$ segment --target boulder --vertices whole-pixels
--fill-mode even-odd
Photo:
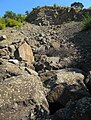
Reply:
[[[79,101],[70,102],[70,103],[66,105],[66,107],[57,111],[51,118],[53,120],[90,120],[91,118],[91,98],[89,97],[82,97],[84,98],[77,100]]]
[[[12,76],[17,76],[21,74],[22,74],[22,72],[18,66],[12,63],[5,61],[4,60],[0,66],[0,81],[5,80],[3,79],[8,78]]]
[[[90,96],[90,94],[88,93],[86,88],[83,82],[84,78],[84,75],[83,75],[81,70],[74,68],[68,68],[66,69],[56,70],[46,73],[43,77],[43,73],[42,75],[40,74],[41,77],[44,82],[45,87],[50,90],[49,91],[47,94],[47,98],[50,103],[60,102],[64,107],[67,103],[67,102],[71,100],[71,101],[75,101],[74,100],[82,98],[84,96]]]
[[[34,58],[32,50],[30,46],[26,43],[26,42],[22,44],[18,49],[19,54],[19,58],[20,58],[24,61],[25,61],[29,64],[33,63],[34,62]]]
[[[2,83],[4,84],[0,84],[0,119],[3,120],[35,120],[41,120],[49,114],[48,105],[48,104],[43,91],[43,87],[39,77],[34,75],[30,75],[29,74],[25,75],[22,75],[14,77],[14,76],[10,78],[6,79],[7,80]]]

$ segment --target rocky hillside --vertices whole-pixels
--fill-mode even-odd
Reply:
[[[91,59],[91,30],[83,31],[82,30],[83,27],[80,21],[71,21],[66,23],[60,24],[60,21],[56,18],[52,18],[53,22],[52,25],[47,23],[45,27],[43,22],[37,20],[32,10],[32,15],[31,19],[33,24],[29,23],[25,23],[21,28],[7,28],[3,30],[0,30],[0,120],[90,120],[91,118]],[[54,21],[59,22],[56,26]],[[34,11],[39,13],[39,9]],[[34,23],[33,21],[32,17],[35,17]],[[52,11],[56,10],[51,8]],[[59,10],[59,8],[56,9]]]
[[[45,7],[35,8],[33,9],[28,16],[27,19],[28,22],[38,25],[46,25],[44,26],[51,25],[59,25],[65,22],[76,21],[82,21],[83,17],[84,14],[89,13],[91,16],[91,9],[82,9],[84,10],[80,9],[77,9],[68,7],[64,7],[56,6],[55,7],[51,6],[43,6]]]

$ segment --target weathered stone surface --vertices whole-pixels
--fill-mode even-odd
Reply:
[[[8,78],[12,76],[17,76],[21,74],[22,74],[22,72],[18,66],[12,63],[5,61],[4,60],[0,66],[0,81],[5,80],[3,79]]]
[[[64,69],[60,70],[52,71],[54,73],[51,73],[48,75],[47,74],[45,75],[49,77],[44,78],[45,79],[47,80],[44,80],[44,83],[47,89],[49,89],[49,93],[47,94],[47,98],[50,103],[59,102],[64,106],[66,105],[68,101],[72,100],[73,102],[76,99],[82,98],[84,96],[89,96],[89,94],[86,90],[86,87],[85,87],[83,82],[84,76],[81,72],[82,72],[81,70],[72,68],[68,68],[70,69]],[[43,79],[43,75],[42,76],[42,81]]]
[[[3,120],[24,120],[22,119],[26,120],[30,119],[33,120],[37,119],[41,119],[47,115],[48,113],[48,105],[47,101],[43,92],[43,87],[39,77],[34,75],[27,75],[25,76],[21,76],[9,78],[8,77],[7,82],[3,82],[3,84],[0,84],[0,119]]]
[[[91,118],[91,113],[90,115],[91,111],[91,98],[89,97],[85,97],[81,99],[80,99],[77,101],[71,102],[73,103],[70,102],[65,108],[61,109],[54,114],[52,118],[52,120],[90,120]]]
[[[34,58],[32,50],[30,46],[25,42],[26,43],[24,43],[20,46],[18,50],[19,52],[19,58],[20,58],[25,61],[29,63],[30,64],[34,62]]]
[[[4,58],[5,59],[9,59],[9,53],[8,48],[3,48],[5,49],[0,49],[0,57]]]

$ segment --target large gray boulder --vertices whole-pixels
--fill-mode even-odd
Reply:
[[[84,75],[83,75],[81,70],[74,68],[67,68],[69,69],[64,69],[52,71],[47,73],[45,73],[44,77],[42,73],[42,75],[40,75],[42,80],[43,81],[45,86],[47,90],[47,98],[50,103],[53,103],[58,102],[62,104],[64,107],[67,103],[67,102],[76,100],[81,98],[85,96],[90,96],[90,94],[88,93],[86,88],[83,82],[84,78]]]
[[[28,75],[21,75],[14,77],[14,76],[10,78],[5,79],[5,81],[0,83],[0,120],[32,120],[42,120],[42,118],[46,117],[46,116],[49,112],[48,108],[48,104],[43,91],[43,87],[39,77],[35,75],[31,75],[27,74]]]

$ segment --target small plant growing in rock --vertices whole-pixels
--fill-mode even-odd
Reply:
[[[89,14],[85,14],[83,15],[83,19],[82,23],[84,26],[83,30],[86,30],[91,29],[91,16]]]

